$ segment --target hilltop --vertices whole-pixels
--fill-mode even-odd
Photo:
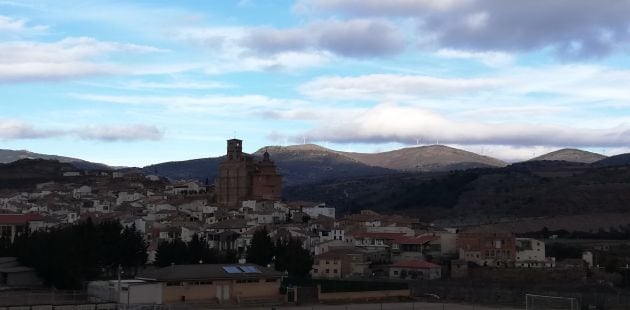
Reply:
[[[68,163],[75,167],[79,169],[98,170],[108,170],[112,168],[104,164],[96,163],[91,162],[80,159],[69,157],[36,153],[25,150],[14,150],[0,149],[0,163],[9,163],[17,161],[23,159],[36,159],[55,160],[62,163]]]
[[[339,152],[342,154],[365,164],[403,171],[445,171],[487,167],[505,167],[507,163],[497,159],[458,149],[442,145],[429,145],[402,149],[378,153],[353,153]]]
[[[555,151],[530,159],[530,161],[563,161],[583,163],[593,163],[608,158],[605,156],[600,154],[577,149],[566,148]]]

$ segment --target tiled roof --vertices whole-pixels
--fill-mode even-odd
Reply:
[[[401,237],[394,239],[393,242],[397,244],[424,244],[431,241],[436,240],[439,238],[435,236],[417,236],[413,237],[401,236]]]
[[[31,221],[38,221],[43,219],[44,218],[40,215],[35,213],[29,213],[25,214],[0,214],[0,224],[25,224]]]
[[[404,233],[397,233],[377,232],[357,232],[359,233],[354,233],[351,235],[355,238],[363,238],[382,239],[389,239],[393,240],[404,236]]]
[[[431,263],[423,260],[404,260],[391,265],[391,267],[392,267],[419,269],[441,268],[441,266],[436,264]]]

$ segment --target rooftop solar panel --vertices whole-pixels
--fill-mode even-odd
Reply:
[[[223,267],[222,267],[226,272],[231,274],[238,273],[242,273],[243,271],[237,267],[229,266],[225,266]]]
[[[249,273],[260,273],[262,272],[255,267],[253,266],[241,266],[240,269],[244,271],[242,272]]]

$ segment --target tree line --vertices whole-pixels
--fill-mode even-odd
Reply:
[[[124,227],[117,221],[105,221],[95,224],[89,217],[87,220],[75,225],[23,233],[16,237],[12,243],[5,239],[0,244],[0,256],[15,256],[21,264],[32,267],[45,284],[61,289],[80,289],[84,283],[102,277],[112,277],[116,275],[119,265],[123,267],[127,275],[135,275],[138,271],[147,261],[147,246],[142,235],[134,226]]]
[[[184,264],[207,264],[224,263],[229,264],[238,262],[238,255],[235,250],[218,251],[214,248],[210,248],[208,243],[205,238],[201,237],[197,234],[194,234],[189,242],[185,242],[180,239],[175,239],[171,241],[165,241],[160,243],[156,253],[155,266],[164,267],[173,264],[177,265]]]
[[[263,266],[271,266],[281,272],[287,272],[290,277],[297,278],[306,278],[310,276],[310,271],[314,262],[311,253],[302,247],[302,243],[298,239],[292,238],[285,240],[279,239],[274,243],[269,236],[267,230],[264,228],[255,232],[247,252],[246,258],[247,262],[254,263]]]

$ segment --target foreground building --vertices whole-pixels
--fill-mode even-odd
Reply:
[[[200,302],[209,303],[269,303],[282,301],[283,297],[280,293],[280,289],[282,274],[274,270],[253,264],[198,264],[194,265],[175,265],[154,270],[137,276],[135,280],[128,280],[121,284],[122,290],[117,296],[116,281],[101,284],[101,289],[97,287],[100,283],[90,283],[91,291],[96,292],[101,291],[100,295],[107,296],[113,296],[122,303],[142,303],[163,304],[189,302],[196,303]],[[109,293],[105,289],[109,287]]]

